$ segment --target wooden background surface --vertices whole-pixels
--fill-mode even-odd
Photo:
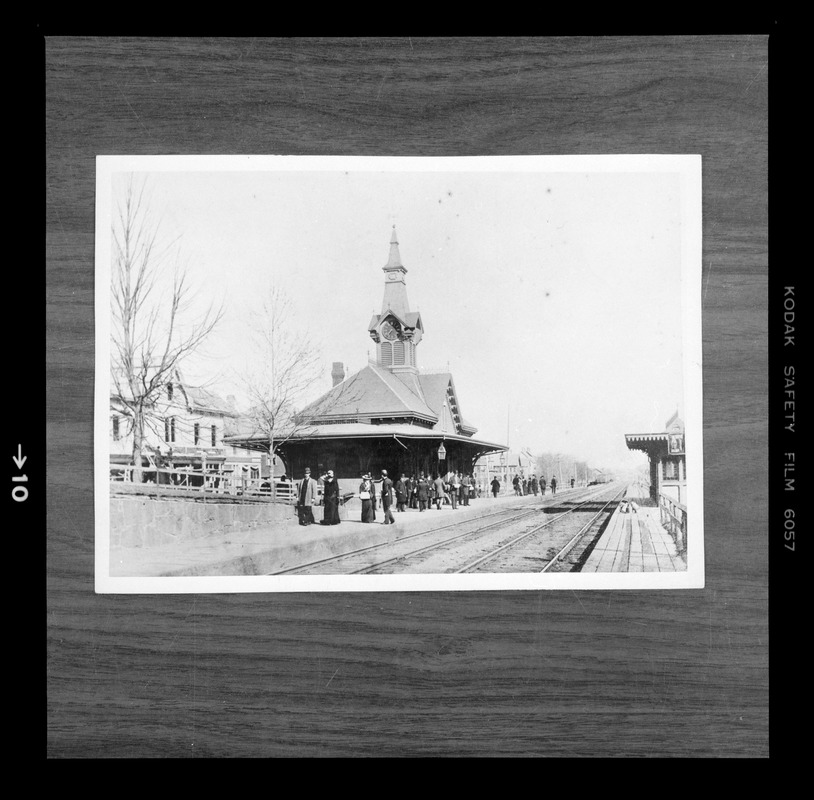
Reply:
[[[45,42],[47,182],[47,698],[49,756],[620,755],[766,756],[768,752],[767,399],[767,36],[614,39],[162,40],[47,38]],[[703,318],[707,588],[695,591],[340,594],[304,595],[98,596],[93,591],[92,409],[94,334],[94,159],[97,154],[170,154],[176,153],[422,155],[702,153],[704,204]]]

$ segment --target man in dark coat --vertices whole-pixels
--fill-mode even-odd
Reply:
[[[552,495],[556,495],[557,482],[556,477],[552,477],[551,482],[551,489]]]
[[[316,480],[311,478],[309,466],[304,468],[304,476],[297,489],[297,507],[299,520],[299,524],[306,526],[315,523],[315,519],[313,513],[313,506],[317,504],[318,496],[318,486]]]
[[[382,524],[393,524],[395,520],[392,513],[391,507],[393,500],[393,483],[386,470],[382,470],[381,474],[382,478],[381,495],[381,505],[384,515],[384,519]]]
[[[491,481],[491,489],[495,499],[497,497],[500,490],[500,480],[496,477]]]
[[[540,482],[540,486],[541,496],[545,496],[547,484],[545,477],[541,477]]]
[[[422,512],[426,509],[429,501],[430,491],[430,485],[423,472],[421,472],[417,482],[417,495],[419,507],[419,511]]]
[[[329,470],[324,479],[323,495],[324,515],[321,524],[326,525],[331,525],[340,524],[340,519],[338,510],[340,497],[340,491],[338,483],[335,479],[333,471]]]
[[[403,473],[395,485],[395,489],[397,508],[398,512],[405,512],[411,489],[410,482]]]

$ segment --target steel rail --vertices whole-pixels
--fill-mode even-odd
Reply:
[[[580,506],[587,504],[593,497],[579,504],[570,510],[551,519],[539,526],[531,530],[518,535],[513,539],[484,555],[468,563],[456,571],[456,573],[461,573],[470,571],[483,563],[492,559],[496,556],[562,518],[578,510]],[[582,528],[577,536],[581,535],[595,520],[598,516],[602,514],[607,506],[616,501],[619,495],[625,491],[626,486],[620,492],[607,502],[599,512]],[[541,572],[547,569],[551,562]],[[559,551],[555,558],[559,556]]]
[[[390,540],[373,544],[365,547],[317,560],[295,567],[270,573],[267,575],[282,575],[294,573],[320,565],[334,562],[369,551],[393,545],[397,542],[402,542],[462,525],[471,520],[467,520],[463,522],[456,522],[407,535],[395,540]],[[513,522],[537,512],[538,508],[524,510],[510,517],[499,520],[477,529],[446,540],[442,543],[453,541],[457,538],[484,530],[495,525]],[[486,519],[504,514],[513,509],[501,510],[483,516],[474,518],[470,521]],[[380,563],[389,563],[389,560]]]
[[[390,546],[397,542],[402,542],[441,531],[460,526],[471,520],[456,522],[407,535],[398,539],[382,542],[313,561],[294,567],[265,574],[269,576],[295,574],[318,566],[332,563],[370,551]],[[410,552],[401,556],[386,560],[349,574],[365,574],[380,566],[410,557],[415,554],[434,547],[439,547],[463,537],[476,534],[500,524],[509,524],[534,514],[540,509],[536,506],[532,508],[525,507],[520,512],[476,529],[436,543],[429,547]],[[496,516],[502,516],[515,509],[503,509],[472,519],[472,521],[489,519]],[[595,490],[581,505],[597,496]],[[582,487],[575,491],[580,493],[589,491],[589,487]]]
[[[604,513],[606,508],[610,505],[617,502],[624,494],[627,488],[625,487],[606,503],[600,511],[573,536],[565,546],[558,551],[540,572],[541,574],[548,571],[551,566],[559,562],[571,549],[579,538],[581,538],[599,517]]]
[[[357,571],[351,574],[368,574],[384,566],[411,558],[417,555],[439,549],[452,542],[481,533],[485,530],[516,521],[519,517],[506,520],[499,520],[487,526],[471,531],[466,532],[442,541],[433,543],[424,547],[369,566]],[[550,519],[530,532],[525,532],[518,538],[523,538],[555,522],[559,519],[572,513],[580,507],[594,500],[596,495],[594,492],[591,496],[580,502],[573,508]],[[460,572],[465,571],[465,567],[455,571]],[[498,549],[506,549],[502,547]]]

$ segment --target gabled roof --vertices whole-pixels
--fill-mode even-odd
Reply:
[[[451,373],[447,372],[420,374],[416,377],[420,383],[427,404],[439,418],[436,429],[445,427],[448,432],[457,432],[459,424],[463,433],[474,434],[478,430],[465,421],[461,414]],[[452,404],[449,400],[453,401],[457,412],[457,420],[454,418]]]
[[[385,316],[392,315],[401,323],[403,327],[410,328],[419,328],[423,333],[423,324],[421,320],[420,312],[408,312],[402,316],[389,308],[384,314],[374,314],[368,326],[369,331],[374,330]]]
[[[154,393],[153,406],[171,404],[185,406],[190,411],[209,412],[215,415],[221,415],[235,418],[240,416],[234,405],[213,392],[203,388],[188,385],[179,369],[175,369],[171,381],[162,382],[156,389]],[[166,393],[166,386],[171,383],[174,389],[180,390],[172,400],[168,400]],[[111,399],[126,402],[130,397],[117,397],[111,385]]]
[[[240,416],[233,406],[232,406],[219,396],[205,389],[187,386],[180,383],[181,388],[187,399],[190,410],[203,410],[217,412],[215,413],[233,417]]]
[[[373,364],[369,365],[340,383],[300,412],[302,416],[311,418],[315,421],[335,419],[355,419],[362,417],[413,416],[428,422],[435,422],[437,418],[433,411],[413,389],[392,373]]]

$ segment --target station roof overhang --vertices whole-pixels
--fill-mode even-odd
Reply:
[[[469,436],[429,429],[424,429],[419,426],[402,424],[384,425],[372,425],[361,422],[310,426],[301,432],[291,435],[281,432],[276,438],[282,448],[316,441],[339,440],[394,439],[406,442],[453,442],[483,453],[508,451],[508,446],[476,439]],[[268,436],[264,434],[255,434],[248,436],[233,435],[223,439],[224,444],[249,449],[268,450]]]
[[[625,434],[625,439],[628,449],[634,450],[638,450],[649,453],[658,450],[663,446],[666,447],[668,439],[667,433],[649,433],[645,434]]]

